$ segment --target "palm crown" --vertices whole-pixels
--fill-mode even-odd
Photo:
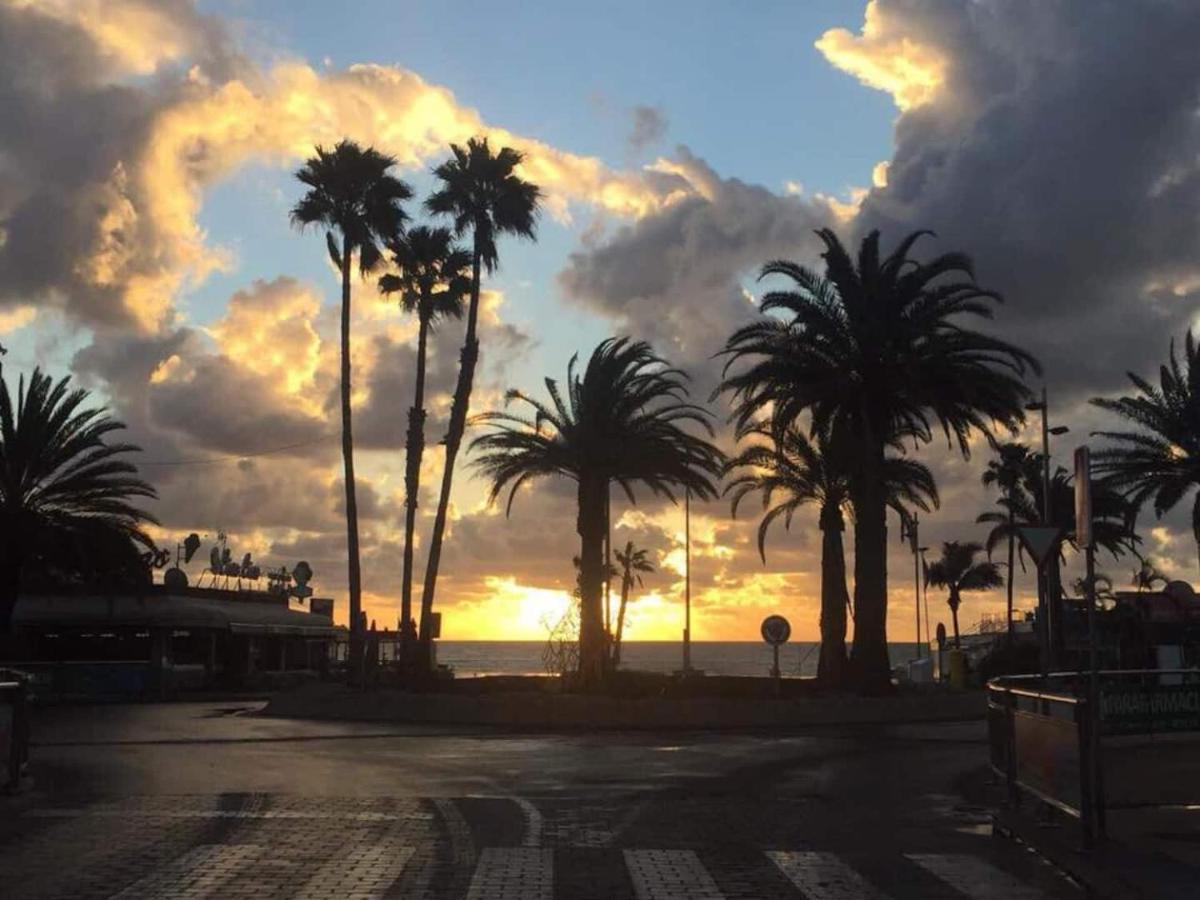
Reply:
[[[794,289],[767,292],[760,306],[762,313],[781,312],[785,318],[767,316],[738,330],[727,342],[724,390],[733,394],[738,425],[744,428],[765,406],[774,405],[774,420],[780,430],[810,411],[814,431],[837,425],[885,443],[900,433],[927,443],[936,424],[968,455],[971,430],[990,434],[993,422],[1014,428],[1023,418],[1022,403],[1028,392],[1021,378],[1026,370],[1039,368],[1031,355],[1013,345],[963,327],[960,317],[990,318],[998,295],[975,284],[971,262],[963,253],[946,253],[922,264],[907,256],[914,243],[926,232],[913,232],[888,257],[880,259],[879,232],[873,231],[863,240],[856,264],[831,229],[817,232],[825,244],[826,276],[787,260],[764,265],[760,278],[778,274],[792,280]],[[730,375],[732,365],[751,358],[749,367]]]
[[[68,377],[56,382],[36,368],[28,382],[20,378],[15,407],[6,383],[0,381],[0,517],[5,535],[18,536],[43,527],[71,526],[87,520],[104,523],[138,541],[150,544],[141,524],[156,522],[151,515],[131,504],[131,497],[156,498],[154,488],[136,476],[137,468],[123,457],[141,448],[129,443],[106,443],[106,436],[126,426],[106,415],[102,407],[83,408],[89,394],[82,389],[70,390]]]
[[[341,140],[331,151],[317,145],[315,153],[296,173],[296,177],[310,188],[291,211],[291,221],[298,227],[321,225],[342,235],[346,250],[359,252],[360,270],[365,273],[373,270],[381,258],[380,243],[401,232],[407,217],[400,204],[413,196],[409,184],[387,173],[397,160],[370,148],[364,148],[351,140]],[[326,239],[331,258],[340,270],[343,253],[330,230]]]
[[[470,253],[453,243],[453,236],[448,229],[419,226],[388,240],[386,245],[396,271],[382,275],[378,286],[384,294],[398,294],[401,307],[407,312],[416,313],[421,320],[432,323],[444,318],[461,318],[465,299],[470,291]]]
[[[107,443],[107,437],[125,426],[106,415],[102,408],[85,408],[88,392],[70,389],[68,377],[56,382],[36,368],[28,382],[20,378],[15,402],[0,374],[0,634],[8,629],[24,569],[34,558],[59,559],[72,556],[102,567],[105,561],[96,559],[97,552],[124,552],[135,542],[151,548],[153,544],[142,527],[157,520],[132,502],[134,498],[153,498],[157,495],[150,485],[136,477],[137,468],[125,457],[140,448],[128,443]]]
[[[683,425],[692,424],[711,437],[711,413],[686,399],[686,375],[670,367],[643,342],[612,338],[598,345],[581,376],[576,371],[576,356],[568,366],[565,397],[554,379],[545,379],[550,401],[546,403],[519,391],[509,391],[506,398],[525,404],[532,416],[493,411],[479,416],[476,421],[496,426],[494,430],[475,439],[470,447],[479,453],[474,465],[490,479],[493,500],[509,489],[508,508],[521,484],[543,476],[560,475],[577,481],[585,477],[618,483],[633,503],[633,485],[639,481],[656,494],[674,500],[674,491],[684,488],[700,498],[713,498],[725,458],[707,438],[689,432]]]
[[[499,263],[495,238],[504,233],[532,239],[540,194],[539,188],[515,174],[524,157],[520,151],[507,147],[493,153],[486,138],[471,137],[465,146],[451,144],[452,158],[436,167],[434,173],[443,185],[426,200],[426,208],[432,214],[452,216],[456,233],[460,235],[472,230],[480,261],[491,273]]]
[[[1172,342],[1168,364],[1161,366],[1158,387],[1132,373],[1127,375],[1140,394],[1115,399],[1093,398],[1092,404],[1116,414],[1134,426],[1134,430],[1096,432],[1098,436],[1114,441],[1116,445],[1094,454],[1095,468],[1106,485],[1125,494],[1136,510],[1151,502],[1156,516],[1162,516],[1176,506],[1200,484],[1200,357],[1191,331],[1185,336],[1182,366]],[[1198,492],[1193,502],[1191,519],[1195,538],[1200,550],[1200,496]]]
[[[641,573],[653,573],[655,569],[649,558],[649,551],[644,548],[636,548],[630,540],[624,549],[615,550],[614,555],[621,570],[627,573],[631,583],[642,585]]]
[[[782,516],[788,530],[796,512],[805,505],[814,504],[820,507],[820,528],[844,528],[842,510],[849,505],[851,472],[845,440],[822,433],[812,440],[797,426],[788,427],[778,442],[774,442],[770,423],[760,423],[747,433],[767,440],[747,447],[728,463],[728,471],[745,470],[726,483],[725,493],[730,496],[734,517],[742,500],[751,493],[760,493],[765,513],[758,529],[758,548],[765,563],[765,541],[771,525]],[[909,507],[926,511],[940,503],[936,483],[929,469],[917,461],[898,457],[885,459],[885,479],[889,505],[904,514]]]
[[[1106,484],[1100,483],[1092,486],[1092,532],[1095,545],[1116,558],[1127,552],[1135,552],[1141,538],[1133,532],[1134,509],[1126,499]],[[978,517],[977,521],[994,525],[986,541],[986,550],[990,554],[1000,542],[1015,534],[1021,526],[1041,522],[1042,517],[1044,489],[1041,474],[1034,470],[1017,491],[996,500],[1000,511],[985,512]],[[1064,530],[1065,543],[1075,546],[1075,521],[1074,488],[1072,475],[1060,467],[1051,475],[1050,492],[1050,522]]]

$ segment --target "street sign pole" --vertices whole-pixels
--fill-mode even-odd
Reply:
[[[1038,570],[1041,593],[1041,600],[1039,604],[1038,625],[1039,657],[1040,673],[1044,679],[1049,674],[1049,663],[1051,656],[1049,603],[1047,601],[1050,591],[1050,562],[1058,551],[1058,547],[1062,537],[1062,529],[1051,526],[1037,526],[1029,525],[1018,527],[1018,535],[1023,545],[1034,560]]]
[[[790,637],[790,623],[783,617],[779,615],[770,615],[763,620],[760,630],[764,641],[771,645],[773,650],[773,665],[770,673],[774,683],[774,689],[777,696],[781,693],[781,672],[779,662],[779,649]]]

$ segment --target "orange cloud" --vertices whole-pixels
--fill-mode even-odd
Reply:
[[[866,7],[864,22],[860,34],[856,35],[843,27],[826,31],[814,44],[834,66],[856,77],[866,85],[890,93],[898,109],[905,110],[930,101],[945,81],[947,60],[937,48],[913,39],[905,32],[904,25],[894,14],[885,11],[876,0],[871,0]]]

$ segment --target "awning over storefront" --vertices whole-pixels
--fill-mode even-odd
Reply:
[[[203,595],[158,592],[141,595],[26,595],[19,599],[14,614],[14,625],[37,630],[92,628],[101,629],[160,628],[228,631],[235,634],[262,634],[316,637],[332,637],[337,630],[329,617],[291,608],[274,598],[260,600],[253,595],[231,592],[207,592]]]

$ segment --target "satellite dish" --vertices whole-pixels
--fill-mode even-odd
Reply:
[[[193,532],[187,536],[183,543],[184,553],[184,562],[189,563],[199,548],[201,543],[199,535]]]
[[[1191,584],[1185,581],[1180,580],[1176,580],[1168,583],[1163,589],[1163,593],[1177,602],[1186,603],[1192,603],[1196,602],[1197,596],[1195,591]]]

